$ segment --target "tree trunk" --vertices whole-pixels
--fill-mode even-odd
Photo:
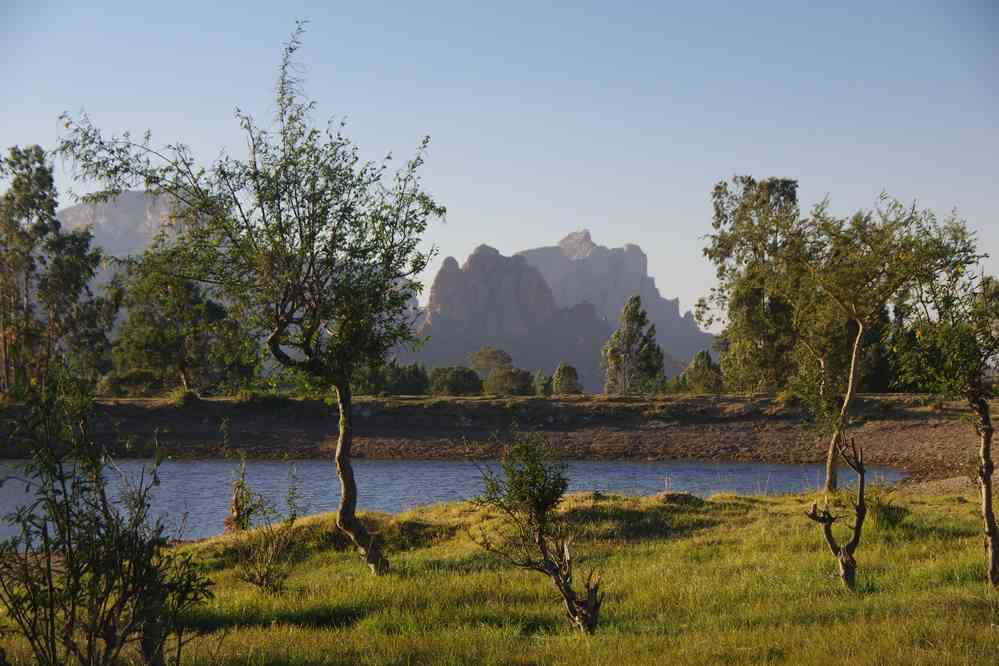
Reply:
[[[994,430],[991,420],[988,401],[980,397],[972,405],[978,416],[979,421],[977,427],[980,438],[978,481],[980,490],[984,528],[987,574],[989,582],[993,587],[999,587],[999,532],[993,507],[992,490],[992,478],[994,467],[992,452],[992,441]]]
[[[337,527],[347,535],[359,549],[366,563],[377,576],[389,570],[389,563],[382,554],[376,536],[370,534],[356,516],[357,488],[351,463],[352,429],[351,405],[352,401],[350,386],[343,382],[336,389],[339,412],[339,433],[335,457],[341,488],[341,495],[337,518]]]
[[[847,422],[849,414],[849,410],[856,392],[856,380],[858,369],[862,338],[864,334],[864,327],[862,322],[858,320],[853,320],[857,327],[852,351],[847,390],[842,402],[840,411],[837,418],[827,453],[825,492],[830,493],[836,492],[838,485],[837,462],[839,449]]]
[[[837,555],[837,559],[840,578],[847,589],[852,592],[856,591],[856,571],[857,567],[855,558],[843,547]]]

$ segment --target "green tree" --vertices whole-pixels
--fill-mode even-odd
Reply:
[[[625,394],[649,392],[659,387],[664,380],[664,361],[663,352],[656,342],[655,326],[649,324],[648,316],[642,307],[640,296],[634,295],[623,307],[620,315],[618,328],[604,346],[602,350],[602,366],[605,371],[604,393],[609,394]]]
[[[64,360],[70,360],[91,379],[107,365],[109,348],[107,333],[117,312],[111,300],[94,296],[89,285],[103,261],[101,251],[91,246],[92,236],[87,229],[64,232],[55,216],[57,193],[48,156],[39,146],[25,148],[11,147],[6,158],[0,158],[0,180],[9,181],[9,187],[0,198],[0,391],[10,391],[17,384],[43,380],[49,367]]]
[[[553,385],[552,378],[543,371],[545,370],[538,369],[534,375],[532,382],[534,395],[546,397],[552,395],[553,389]]]
[[[714,362],[708,350],[702,350],[696,354],[682,375],[684,385],[686,389],[695,393],[721,393],[723,385],[721,367]]]
[[[106,139],[87,117],[65,119],[69,131],[60,148],[88,179],[102,183],[105,188],[91,199],[106,200],[125,189],[141,187],[156,195],[169,194],[177,203],[173,214],[183,228],[182,244],[185,272],[211,285],[264,335],[272,355],[281,365],[299,371],[335,393],[340,415],[336,459],[341,491],[336,525],[353,541],[374,573],[388,570],[379,542],[356,517],[357,489],[351,461],[353,436],[351,378],[356,367],[383,360],[396,345],[414,341],[410,303],[423,287],[415,279],[427,265],[433,252],[421,250],[421,238],[430,221],[446,212],[423,188],[419,174],[429,140],[423,140],[416,155],[391,177],[387,165],[362,161],[354,144],[342,134],[342,123],[318,129],[309,122],[315,105],[304,100],[294,61],[304,29],[300,23],[284,50],[276,91],[276,128],[266,130],[240,110],[236,115],[248,141],[249,157],[243,161],[226,155],[208,166],[197,165],[190,150],[180,143],[154,148],[148,134],[138,142],[127,134]]]
[[[209,297],[200,285],[173,272],[173,253],[154,246],[137,259],[126,263],[125,272],[117,276],[112,288],[127,312],[112,348],[116,373],[122,376],[134,370],[150,370],[162,385],[169,386],[178,383],[187,391],[219,387],[237,389],[252,385],[259,368],[258,341],[222,305]]]
[[[430,374],[430,391],[432,395],[445,396],[479,395],[483,392],[483,382],[475,371],[465,366],[434,368]]]
[[[560,363],[553,375],[552,380],[552,392],[556,395],[569,395],[582,394],[583,390],[579,380],[578,373],[575,367],[568,365],[564,363]]]
[[[758,181],[748,175],[732,178],[732,183],[718,182],[713,189],[713,231],[703,253],[716,267],[717,284],[708,297],[700,300],[697,306],[697,318],[705,328],[721,324],[723,329],[717,344],[726,385],[736,390],[779,390],[786,387],[793,372],[792,353],[795,343],[790,307],[783,298],[773,267],[775,258],[784,251],[789,234],[793,234],[800,217],[797,195],[797,182],[791,179],[769,178]]]
[[[978,259],[966,231],[958,224],[944,229],[945,240],[955,241],[960,250],[955,253],[950,267],[912,291],[904,309],[907,327],[913,334],[899,340],[899,355],[902,378],[936,393],[965,402],[974,414],[974,426],[979,439],[977,476],[985,537],[987,578],[993,587],[999,586],[999,532],[993,506],[992,481],[994,466],[992,447],[994,427],[991,419],[989,401],[996,396],[995,380],[989,376],[999,367],[999,280],[989,276],[977,276],[969,270]]]
[[[384,393],[390,395],[424,395],[430,393],[430,380],[427,371],[423,366],[416,364],[400,364],[393,358],[387,363],[373,366],[369,365],[356,369],[352,382],[355,392],[362,394],[375,395]]]
[[[484,393],[496,395],[531,395],[534,389],[532,376],[528,371],[510,367],[498,367],[491,371],[483,384]]]
[[[500,368],[504,369],[513,367],[512,357],[506,352],[491,346],[484,346],[469,355],[469,366],[478,373],[481,378],[485,380],[493,371]]]

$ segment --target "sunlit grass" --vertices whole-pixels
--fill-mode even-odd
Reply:
[[[910,498],[894,501],[909,511],[899,521],[870,526],[858,553],[860,594],[844,591],[816,527],[803,516],[812,498],[715,496],[711,500],[603,497],[586,494],[570,496],[564,507],[578,528],[579,576],[593,566],[601,572],[607,593],[598,634],[588,638],[571,632],[550,583],[539,575],[513,569],[484,556],[467,533],[491,520],[469,504],[449,504],[415,510],[398,516],[371,516],[390,548],[393,572],[377,579],[341,540],[328,537],[331,516],[309,517],[300,528],[310,554],[296,565],[285,592],[271,597],[240,581],[226,565],[226,547],[234,537],[220,537],[194,546],[209,565],[217,584],[215,599],[188,619],[191,627],[205,632],[186,649],[186,664],[629,664],[633,663],[940,664],[999,664],[999,597],[985,586],[976,504],[952,498]],[[15,645],[13,657],[27,663],[23,646]]]

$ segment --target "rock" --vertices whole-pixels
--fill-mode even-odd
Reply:
[[[550,287],[557,306],[564,308],[587,302],[593,305],[598,315],[607,320],[613,328],[625,303],[636,294],[640,295],[651,322],[655,324],[658,342],[666,354],[685,363],[698,351],[712,347],[713,336],[700,330],[689,311],[680,315],[678,299],[663,298],[648,271],[647,257],[639,246],[630,243],[618,248],[609,248],[594,244],[588,229],[568,234],[558,245],[527,250],[517,253],[539,270]],[[682,370],[682,365],[672,364],[673,375]]]
[[[89,227],[94,235],[94,244],[101,247],[109,255],[119,257],[140,253],[146,248],[169,221],[170,207],[167,197],[158,198],[139,191],[125,191],[111,202],[99,205],[81,204],[68,207],[58,212],[57,217],[66,229]]]
[[[469,354],[486,345],[495,346],[511,354],[515,365],[533,372],[539,368],[550,374],[561,361],[575,366],[585,389],[598,392],[602,386],[602,373],[599,366],[600,349],[611,333],[611,327],[588,302],[565,308],[558,307],[542,274],[521,256],[504,256],[492,247],[480,245],[461,266],[451,256],[445,260],[431,287],[429,301],[416,333],[430,338],[417,353],[399,350],[397,356],[403,361],[418,361],[431,366],[466,365]]]

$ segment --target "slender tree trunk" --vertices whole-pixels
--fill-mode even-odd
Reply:
[[[335,457],[341,488],[341,495],[337,518],[337,527],[347,535],[359,549],[366,563],[376,575],[386,573],[389,568],[389,563],[383,556],[376,536],[370,534],[356,516],[357,488],[351,463],[351,450],[353,433],[351,408],[352,398],[350,388],[345,381],[336,386],[336,390],[339,412],[339,433]]]
[[[826,470],[825,493],[834,493],[838,487],[837,469],[838,453],[849,414],[849,410],[856,391],[856,379],[858,371],[861,344],[864,331],[864,327],[862,322],[855,320],[857,327],[852,352],[847,390],[842,402],[840,411],[837,418],[827,453]]]
[[[992,452],[992,441],[994,430],[991,420],[988,401],[982,397],[971,404],[978,416],[979,421],[977,427],[980,438],[978,481],[980,490],[984,528],[987,574],[990,585],[999,588],[999,532],[993,507],[992,488],[992,478],[994,467]]]

